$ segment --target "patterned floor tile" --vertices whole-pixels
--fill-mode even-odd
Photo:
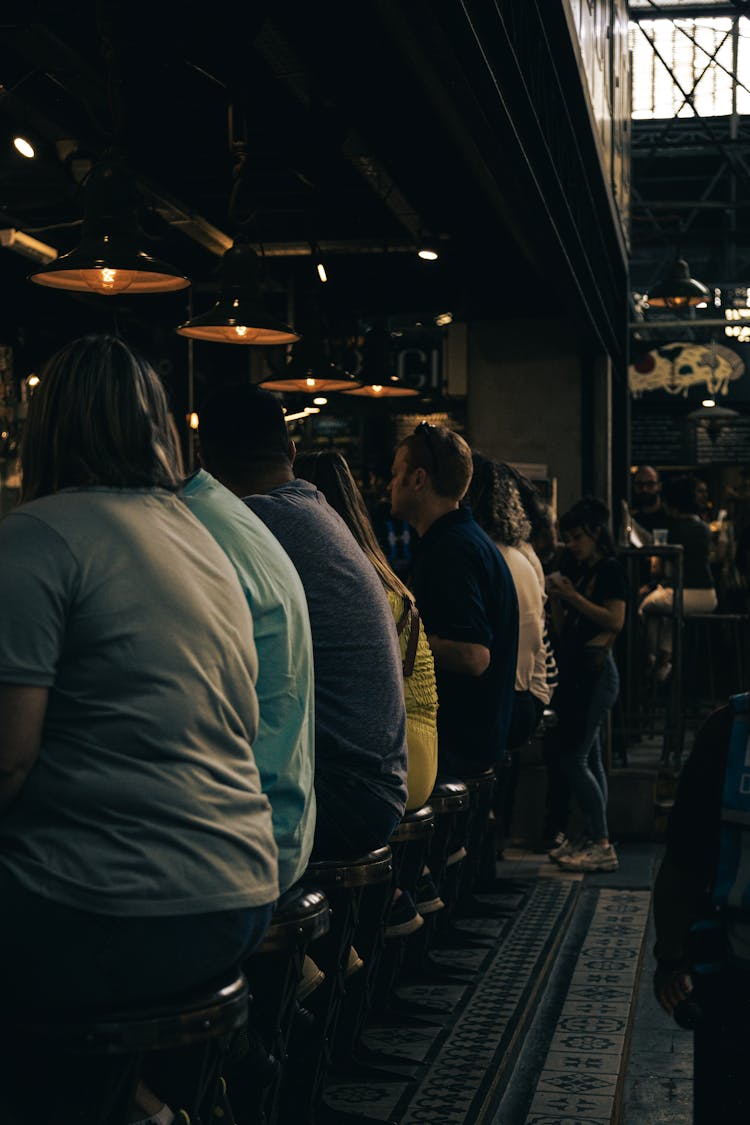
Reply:
[[[569,908],[571,888],[565,884],[537,883],[529,900],[513,923],[508,935],[483,974],[480,986],[473,992],[411,1100],[401,1122],[405,1125],[423,1122],[435,1125],[466,1125],[476,1120],[476,1114],[490,1090],[504,1046],[515,1026],[530,985],[535,979],[551,937]]]
[[[568,991],[529,1110],[526,1125],[540,1125],[545,1121],[568,1122],[610,1121],[623,1056],[642,944],[648,917],[649,893],[604,889],[599,892],[596,908],[581,948]]]
[[[577,1052],[557,1051],[549,1051],[540,1082],[548,1073],[556,1073],[560,1071],[567,1071],[579,1074],[606,1075],[612,1075],[616,1078],[619,1073],[621,1056],[616,1053],[588,1052],[583,1055]]]
[[[561,1092],[585,1094],[598,1097],[615,1098],[618,1075],[614,1074],[599,1074],[580,1070],[555,1072],[545,1067],[544,1074],[537,1085],[536,1094]]]
[[[374,1083],[368,1084],[326,1084],[324,1103],[335,1109],[348,1112],[354,1112],[385,1121],[390,1120],[396,1106],[410,1087],[406,1084],[392,1083]]]
[[[614,1097],[602,1097],[585,1094],[561,1092],[554,1093],[540,1092],[535,1096],[531,1106],[529,1116],[533,1118],[535,1113],[556,1113],[564,1117],[570,1117],[576,1120],[585,1119],[591,1117],[599,1117],[609,1121],[614,1107]]]

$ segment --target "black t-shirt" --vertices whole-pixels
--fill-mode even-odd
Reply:
[[[591,567],[586,567],[578,571],[577,576],[571,576],[577,591],[588,600],[604,607],[609,600],[628,600],[628,586],[623,568],[615,558],[609,556],[600,560]],[[568,657],[575,657],[595,637],[603,632],[602,628],[583,614],[568,606],[563,633],[563,648]]]
[[[714,585],[709,565],[710,531],[707,525],[697,516],[679,516],[672,519],[669,530],[668,541],[670,545],[674,544],[683,546],[683,586],[687,589],[710,589]]]
[[[637,523],[647,531],[652,532],[656,528],[664,528],[668,529],[671,525],[671,519],[663,507],[659,506],[655,511],[648,512],[643,510],[635,509],[632,510],[632,517]]]
[[[499,551],[465,507],[439,518],[422,537],[415,553],[411,584],[427,632],[446,640],[483,645],[490,650],[490,667],[479,677],[437,670],[439,759],[442,773],[466,773],[496,764],[504,751],[513,706],[518,637],[518,604],[511,575]]]

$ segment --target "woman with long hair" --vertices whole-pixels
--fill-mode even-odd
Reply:
[[[609,838],[607,818],[608,789],[601,748],[601,727],[619,692],[619,676],[611,650],[625,620],[627,593],[625,575],[616,558],[605,504],[593,498],[583,498],[560,518],[560,532],[574,566],[572,579],[555,572],[547,578],[557,639],[560,682],[555,698],[559,721],[555,732],[571,787],[587,823],[587,839],[576,845],[566,840],[548,854],[563,868],[582,871],[616,870],[619,862]]]
[[[294,463],[295,475],[314,484],[325,497],[328,503],[341,517],[377,572],[387,594],[399,632],[404,672],[404,689],[407,719],[408,765],[408,809],[416,809],[425,803],[434,786],[437,770],[437,699],[433,658],[411,592],[390,567],[376,537],[363,499],[345,459],[339,451],[328,450],[298,454]]]
[[[343,520],[380,577],[390,604],[399,635],[404,671],[404,692],[407,726],[408,763],[407,786],[407,809],[416,809],[425,803],[433,789],[437,773],[438,738],[437,733],[437,694],[433,658],[413,596],[389,565],[377,540],[364,501],[343,455],[334,449],[296,455],[294,466],[295,475],[313,483]],[[429,869],[425,868],[417,884],[416,905],[410,894],[397,887],[385,934],[391,936],[408,933],[422,924],[422,915],[440,910],[444,905],[431,878]]]
[[[164,391],[154,371],[118,338],[92,335],[65,346],[47,363],[30,405],[22,448],[23,503],[0,524],[0,837],[0,899],[8,924],[0,928],[0,988],[7,1025],[16,1009],[75,1010],[141,1006],[169,999],[235,968],[261,939],[278,893],[276,852],[268,800],[263,796],[251,746],[259,720],[254,684],[257,668],[250,613],[230,562],[177,496],[183,478]],[[56,1095],[56,1083],[25,1082],[15,1112],[20,1122],[47,1120],[27,1104],[37,1096]],[[142,1085],[129,1119],[171,1121],[171,1113]]]

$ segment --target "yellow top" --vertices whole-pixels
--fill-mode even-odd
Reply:
[[[408,765],[407,787],[408,791],[407,809],[412,810],[425,804],[434,786],[437,773],[438,743],[436,719],[438,703],[433,656],[420,618],[419,625],[419,637],[412,675],[404,678],[404,693],[407,721]],[[396,623],[400,621],[404,608],[403,597],[387,589],[387,595]],[[405,656],[412,622],[408,621],[399,638],[402,660]]]

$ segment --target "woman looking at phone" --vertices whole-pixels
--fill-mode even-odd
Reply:
[[[560,683],[555,698],[559,721],[555,736],[560,740],[560,754],[574,795],[588,824],[586,838],[574,844],[567,839],[548,856],[566,870],[591,871],[613,871],[619,866],[616,852],[610,841],[607,820],[608,789],[601,748],[601,730],[604,719],[616,701],[619,690],[619,676],[611,651],[625,620],[627,592],[625,574],[614,556],[614,545],[608,525],[609,511],[601,501],[584,497],[560,519],[560,530],[572,567],[571,578],[556,571],[546,579],[557,643]]]

